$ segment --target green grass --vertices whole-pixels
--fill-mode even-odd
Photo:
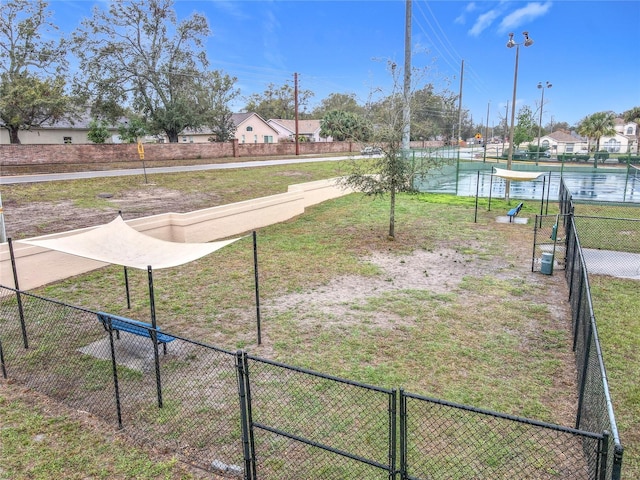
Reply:
[[[446,247],[460,254],[464,265],[478,268],[500,263],[500,268],[487,275],[473,271],[443,294],[413,288],[375,294],[363,300],[345,300],[336,314],[295,305],[274,313],[263,310],[263,336],[266,346],[256,346],[253,307],[253,253],[250,239],[244,239],[215,254],[181,267],[153,272],[158,322],[164,330],[232,350],[241,348],[288,363],[388,388],[404,387],[407,391],[567,425],[574,413],[557,412],[557,400],[572,404],[576,388],[555,382],[568,370],[570,378],[574,369],[568,323],[554,321],[547,300],[555,287],[547,277],[529,273],[532,225],[497,224],[494,217],[505,214],[509,206],[501,200],[492,200],[492,212],[480,204],[478,223],[473,223],[475,198],[444,195],[400,195],[397,207],[396,242],[387,240],[388,200],[351,195],[311,207],[304,215],[290,221],[260,229],[258,236],[261,299],[265,303],[296,293],[304,295],[330,286],[334,279],[356,274],[364,282],[381,279],[381,268],[363,259],[376,252],[403,258],[415,251],[436,252]],[[216,192],[209,200],[224,203],[285,191],[286,185],[337,175],[341,166],[323,163],[226,172],[168,175],[153,179],[158,185],[187,192]],[[126,311],[122,268],[108,267],[45,287],[36,292],[73,304],[146,320],[149,314],[146,272],[129,271],[133,310]],[[638,473],[638,393],[634,383],[640,363],[633,349],[640,327],[628,317],[625,338],[607,334],[605,325],[601,327],[607,363],[610,352],[620,352],[619,359],[607,365],[625,447],[625,473]],[[92,185],[66,181],[60,194],[67,200],[90,202],[96,191],[140,188],[139,181],[101,180]],[[25,194],[17,185],[11,193],[14,202],[36,197],[54,202],[56,186],[47,184]],[[144,412],[152,421],[161,424],[172,421],[167,414],[180,408],[171,402],[165,412]],[[638,302],[632,297],[624,304],[626,312],[640,312]],[[532,217],[539,209],[528,201],[520,215]],[[336,420],[323,426],[330,431],[345,428]],[[621,318],[613,306],[611,311],[597,317]],[[623,290],[633,291],[633,282]],[[636,365],[628,375],[629,364]],[[87,369],[88,378],[96,372]],[[296,415],[292,404],[289,415]],[[170,367],[178,373],[180,365]]]
[[[590,282],[596,319],[613,402],[621,438],[625,450],[623,460],[623,478],[640,478],[640,385],[637,380],[640,376],[640,325],[638,321],[638,312],[640,312],[640,301],[638,297],[638,282],[633,280],[615,279],[592,275]]]
[[[175,459],[159,460],[157,456],[127,444],[113,437],[113,433],[84,425],[82,420],[71,418],[64,414],[52,414],[44,403],[30,401],[28,404],[24,398],[8,398],[7,393],[0,391],[0,450],[2,457],[0,465],[0,478],[16,480],[82,479],[185,479],[194,478]]]

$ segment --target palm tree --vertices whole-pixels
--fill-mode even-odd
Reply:
[[[577,130],[579,134],[587,137],[589,142],[592,138],[596,140],[596,154],[599,150],[600,144],[600,138],[604,136],[612,136],[616,134],[614,126],[615,114],[612,112],[598,112],[584,118],[580,123]],[[594,168],[597,168],[597,156],[594,154]]]

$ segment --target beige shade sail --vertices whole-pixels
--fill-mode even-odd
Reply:
[[[223,241],[204,243],[181,243],[165,241],[140,233],[128,225],[119,215],[113,221],[88,231],[64,237],[45,240],[20,240],[21,243],[37,246],[107,263],[146,270],[150,266],[154,269],[169,268],[191,262],[216,251],[238,240],[243,237]]]
[[[532,172],[518,171],[496,168],[494,168],[495,171],[493,175],[509,180],[519,181],[518,180],[524,181],[529,180],[536,180],[539,176],[547,174],[544,172]]]

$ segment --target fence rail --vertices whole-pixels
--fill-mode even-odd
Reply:
[[[591,399],[599,386],[586,387],[579,426],[573,429],[484,410],[359,383],[236,352],[226,351],[166,332],[160,332],[173,338],[167,345],[167,352],[153,355],[157,331],[149,327],[149,336],[136,336],[102,326],[97,313],[6,287],[0,287],[0,357],[3,375],[39,391],[74,408],[86,410],[124,429],[132,438],[169,450],[203,469],[233,478],[257,479],[320,478],[332,479],[353,478],[365,479],[504,478],[546,478],[551,475],[574,479],[619,479],[619,464],[612,464],[613,453],[621,457],[615,430],[611,436],[606,414],[591,415]],[[591,378],[589,368],[583,378]]]

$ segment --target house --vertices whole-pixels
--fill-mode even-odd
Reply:
[[[614,127],[617,133],[612,136],[602,136],[599,140],[599,150],[611,153],[638,153],[638,143],[637,139],[638,125],[633,122],[624,122],[624,119],[616,118]],[[586,153],[588,149],[595,150],[597,142],[592,139],[590,141],[574,132],[568,133],[564,131],[557,131],[540,137],[540,146],[550,150],[552,154],[575,153],[582,152]],[[530,142],[530,145],[537,145],[538,138],[536,138]]]
[[[540,145],[541,149],[549,150],[553,156],[560,154],[569,153],[586,152],[588,147],[588,142],[586,138],[581,137],[574,132],[568,133],[565,131],[556,131],[540,137]],[[538,139],[536,138],[530,142],[530,145],[538,145]]]
[[[334,140],[330,137],[321,137],[320,132],[321,129],[320,120],[298,120],[298,133],[299,137],[304,137],[307,141],[314,142],[327,142]],[[296,130],[295,120],[281,119],[269,119],[268,124],[278,131],[278,138],[283,141],[294,141]]]
[[[19,141],[23,144],[86,144],[93,143],[88,139],[89,125],[92,119],[88,114],[72,121],[65,119],[61,119],[55,122],[45,124],[39,127],[34,127],[29,130],[19,130]],[[109,129],[111,136],[107,138],[105,143],[119,143],[119,137],[117,127],[110,126]],[[5,129],[0,129],[0,144],[10,144],[9,132]]]
[[[236,128],[235,133],[235,137],[240,144],[276,143],[278,139],[278,131],[268,124],[261,116],[256,113],[233,113],[231,119]],[[206,126],[196,130],[192,129],[188,129],[182,132],[177,139],[179,143],[208,143],[213,133],[211,129]],[[166,142],[169,140],[165,137],[162,141]]]

